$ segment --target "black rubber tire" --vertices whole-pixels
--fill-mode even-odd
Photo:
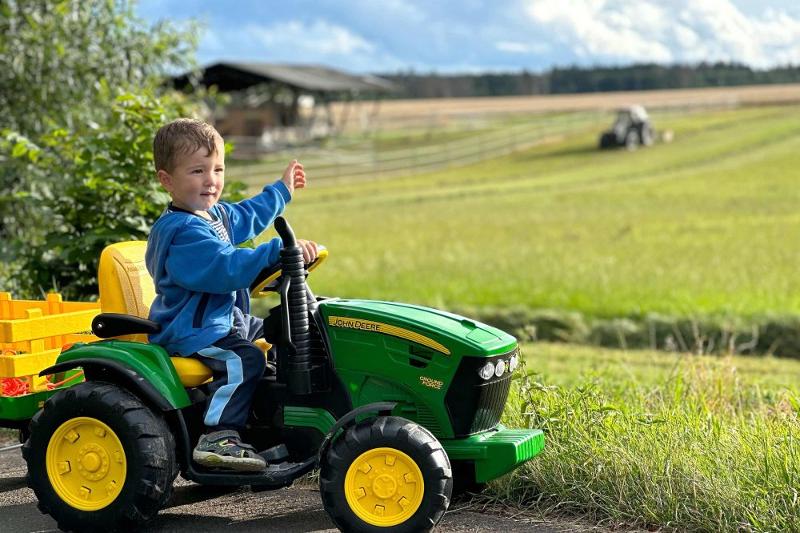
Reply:
[[[624,145],[627,151],[634,151],[638,149],[639,145],[639,136],[638,132],[634,129],[630,129],[625,136]]]
[[[608,149],[617,145],[616,136],[611,132],[605,132],[600,136],[599,143],[599,149]]]
[[[640,132],[640,144],[643,146],[651,146],[654,142],[654,132],[651,126],[647,124],[644,124]]]
[[[334,442],[322,460],[320,479],[320,490],[324,508],[341,531],[351,532],[389,533],[430,531],[441,520],[450,503],[453,484],[450,461],[440,442],[425,428],[407,419],[389,416],[364,421],[349,429]],[[421,504],[415,513],[403,523],[390,527],[378,527],[364,522],[351,509],[346,499],[344,485],[347,470],[355,459],[368,450],[380,447],[390,447],[402,451],[414,460],[423,474],[424,490]]]
[[[28,469],[26,479],[28,486],[37,494],[39,511],[53,517],[62,531],[113,531],[132,528],[143,524],[155,516],[171,497],[174,480],[178,472],[175,454],[175,440],[166,422],[129,391],[112,384],[101,382],[84,382],[59,392],[50,398],[31,421],[31,433],[22,450]],[[51,436],[64,422],[77,417],[89,417],[101,421],[112,429],[123,446],[127,469],[124,483],[117,498],[104,508],[94,511],[77,510],[57,495],[48,477],[46,465],[46,452]]]

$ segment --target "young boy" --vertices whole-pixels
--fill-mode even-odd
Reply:
[[[291,199],[295,189],[305,188],[306,180],[303,165],[295,160],[288,165],[280,180],[266,186],[260,194],[235,204],[218,202],[224,186],[224,149],[222,137],[212,126],[193,119],[179,119],[163,126],[154,138],[154,164],[160,183],[170,194],[172,201],[153,227],[147,243],[146,266],[155,283],[156,295],[148,317],[161,325],[160,332],[150,336],[150,341],[161,345],[171,354],[196,357],[213,370],[214,379],[208,386],[209,396],[204,417],[205,430],[193,452],[193,459],[199,464],[245,471],[262,471],[267,464],[253,447],[241,441],[238,430],[245,426],[256,387],[266,368],[265,354],[252,342],[263,335],[263,321],[249,315],[248,287],[262,269],[278,261],[281,242],[276,238],[255,248],[237,248],[236,245],[253,238],[271,224]],[[317,257],[316,243],[298,240],[307,263]]]

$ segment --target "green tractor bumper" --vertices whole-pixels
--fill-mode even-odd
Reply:
[[[544,444],[544,436],[542,430],[534,429],[509,429],[499,424],[496,430],[488,431],[462,439],[442,440],[442,444],[446,451],[451,461],[463,460],[475,462],[475,482],[484,483],[497,478],[511,471],[523,463],[533,458],[542,451]]]

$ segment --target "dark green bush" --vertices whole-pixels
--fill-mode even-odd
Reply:
[[[194,66],[195,31],[192,26],[181,29],[162,23],[150,26],[134,16],[130,1],[58,0],[51,2],[24,2],[13,0],[0,3],[0,109],[4,128],[0,132],[0,186],[4,191],[0,205],[0,254],[5,262],[0,269],[0,289],[14,291],[17,297],[39,298],[44,291],[57,290],[69,299],[84,299],[96,296],[96,267],[101,249],[111,242],[145,238],[150,227],[169,199],[161,190],[152,167],[152,138],[159,125],[180,116],[203,116],[205,94],[180,95],[162,86],[165,73]]]
[[[86,134],[57,128],[40,135],[37,144],[30,142],[23,144],[0,140],[0,151],[13,154],[19,170],[25,172],[26,185],[16,196],[16,207],[26,214],[32,227],[20,229],[18,237],[10,242],[21,271],[18,281],[22,294],[32,296],[54,288],[70,299],[89,298],[97,293],[96,269],[100,253],[108,243],[146,238],[149,228],[169,201],[155,177],[152,168],[152,138],[158,127],[169,119],[192,112],[180,96],[136,96],[128,94],[118,97],[111,107],[112,114],[109,123]]]
[[[457,308],[455,312],[472,317],[511,333],[523,341],[532,340],[588,344],[620,349],[650,349],[708,354],[770,354],[782,357],[800,358],[800,317],[771,315],[746,318],[723,316],[676,317],[657,314],[612,318],[591,318],[574,311],[540,310],[515,307],[510,309],[494,308]]]

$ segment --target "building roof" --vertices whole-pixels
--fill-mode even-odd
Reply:
[[[301,90],[312,92],[386,92],[394,90],[394,85],[390,81],[370,75],[355,75],[320,65],[294,65],[248,62],[226,62],[213,63],[201,69],[199,83],[205,86],[215,85],[223,92],[242,90],[261,83],[280,83]],[[188,84],[190,73],[173,78],[173,83],[180,88]]]

